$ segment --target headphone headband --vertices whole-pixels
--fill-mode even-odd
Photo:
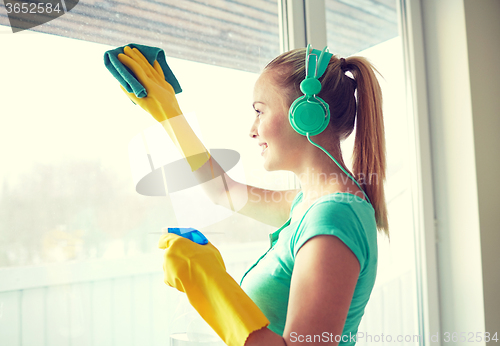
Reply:
[[[330,60],[333,55],[328,51],[328,47],[324,47],[322,51],[316,49],[312,49],[311,44],[308,44],[306,52],[306,78],[314,78],[319,79],[325,72]],[[315,57],[312,60],[311,57]]]

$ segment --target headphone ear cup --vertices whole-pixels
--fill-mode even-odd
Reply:
[[[312,97],[302,96],[295,100],[290,107],[289,112],[289,121],[293,129],[300,134],[305,136],[308,132],[310,136],[315,136],[325,130],[329,123],[330,118],[329,105],[319,97]]]

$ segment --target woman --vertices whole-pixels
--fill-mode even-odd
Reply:
[[[201,180],[221,176],[225,182],[219,186],[204,184],[207,193],[214,203],[234,209],[235,201],[250,195],[248,202],[238,212],[279,228],[271,237],[273,245],[244,276],[240,287],[227,275],[220,253],[210,244],[202,246],[175,235],[164,235],[160,240],[160,247],[165,249],[164,271],[166,283],[186,293],[191,303],[228,345],[288,345],[293,344],[354,345],[356,332],[375,281],[377,264],[377,228],[388,235],[387,214],[383,189],[385,174],[385,148],[381,92],[372,67],[365,59],[358,57],[341,59],[309,48],[283,53],[268,64],[255,84],[254,97],[255,120],[249,134],[263,147],[264,167],[268,170],[290,170],[300,179],[301,190],[279,191],[280,198],[268,198],[270,191],[234,182],[205,150],[197,155],[185,155],[193,171]],[[184,122],[172,89],[165,81],[159,64],[155,62],[153,68],[137,50],[126,49],[119,57],[120,61],[131,69],[149,94],[144,100],[128,94],[135,103],[139,104],[161,122],[172,138],[190,138],[190,144],[198,148],[202,146],[192,132],[179,123]],[[316,103],[325,122],[322,131],[303,132],[295,122],[298,117],[294,101],[299,98],[307,103]],[[358,181],[351,180],[342,158],[340,143],[353,132],[356,125],[356,133],[353,161],[353,172]],[[308,87],[301,82],[318,78],[321,84]]]

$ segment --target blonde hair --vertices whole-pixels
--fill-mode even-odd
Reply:
[[[352,159],[354,176],[369,198],[375,211],[375,216],[377,228],[389,237],[388,216],[383,185],[386,177],[386,160],[385,137],[382,109],[382,95],[380,86],[374,73],[375,69],[366,58],[354,56],[344,59],[332,56],[325,72],[320,79],[322,88],[318,96],[328,103],[331,116],[329,125],[334,135],[340,141],[346,139],[353,131],[356,125],[356,134]],[[305,60],[306,48],[300,48],[282,54],[267,64],[263,71],[273,70],[276,83],[284,89],[289,107],[294,100],[303,95],[300,89],[300,83],[305,77]],[[352,78],[348,76],[345,72],[351,72]]]

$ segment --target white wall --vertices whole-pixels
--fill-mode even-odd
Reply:
[[[500,130],[500,102],[497,94],[500,89],[499,41],[500,27],[500,0],[422,0],[423,31],[427,71],[429,115],[433,169],[435,210],[437,222],[441,325],[441,332],[496,332],[500,323],[499,312],[500,272],[493,267],[500,263],[498,244],[500,246],[498,200],[500,188],[495,182],[500,166],[498,161],[500,142],[497,136]]]
[[[467,33],[467,44],[469,60],[469,71],[476,166],[480,229],[481,233],[481,246],[484,306],[485,313],[486,331],[498,331],[500,324],[500,216],[500,186],[497,181],[500,174],[500,67],[500,0],[465,0],[464,4]]]

